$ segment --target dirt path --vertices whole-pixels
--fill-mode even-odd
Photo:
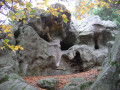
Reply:
[[[97,69],[94,69],[84,72],[76,74],[66,75],[50,76],[40,76],[34,77],[36,76],[30,77],[24,77],[25,80],[30,84],[38,88],[40,89],[38,90],[44,90],[46,89],[42,89],[37,86],[36,83],[38,80],[46,78],[57,78],[59,81],[59,85],[58,83],[57,88],[58,90],[68,83],[69,83],[68,79],[71,78],[77,78],[82,77],[86,80],[85,81],[92,79],[91,80],[93,79],[94,80],[99,73]]]

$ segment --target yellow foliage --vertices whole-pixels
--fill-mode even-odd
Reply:
[[[13,34],[9,33],[11,34],[8,34],[9,37],[13,36]]]
[[[17,5],[13,5],[13,9],[17,10],[15,9],[17,9]]]
[[[10,0],[4,0],[7,2],[12,3],[12,1]]]
[[[23,20],[24,25],[27,21],[25,20]]]
[[[79,16],[76,18],[79,20],[81,20],[81,17]]]
[[[37,16],[36,16],[36,18],[41,18]]]
[[[29,17],[34,17],[36,15],[29,15]]]
[[[0,47],[1,50],[3,50],[3,47]]]
[[[23,16],[25,13],[23,10],[22,12]]]
[[[62,16],[63,19],[67,18],[67,17],[64,13]]]
[[[20,2],[20,3],[23,7],[25,4],[26,3]]]
[[[10,17],[13,22],[15,20],[15,16],[12,16]]]
[[[4,5],[4,3],[2,2],[0,2],[0,5]]]
[[[1,27],[3,30],[7,28],[7,26],[5,25],[1,25]]]

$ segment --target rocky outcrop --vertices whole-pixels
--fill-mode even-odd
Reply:
[[[70,80],[70,83],[66,84],[63,89],[64,90],[85,90],[89,89],[92,84],[94,81],[94,80],[83,81],[85,80],[82,78],[70,78],[69,82]]]
[[[5,66],[5,67],[9,65],[12,69],[10,72],[15,68],[15,72],[19,72],[19,74],[24,74],[22,75],[28,76],[35,75],[33,76],[44,75],[59,75],[70,74],[87,70],[94,67],[94,66],[98,66],[101,65],[104,60],[107,56],[108,55],[108,51],[107,47],[109,47],[109,52],[114,42],[115,36],[117,32],[117,31],[113,30],[117,28],[117,27],[113,22],[109,21],[103,21],[98,17],[100,16],[90,16],[80,21],[76,21],[72,22],[71,19],[71,15],[69,11],[62,5],[57,3],[57,4],[52,5],[53,8],[57,8],[59,7],[63,8],[64,11],[59,13],[58,17],[54,16],[50,13],[45,13],[45,11],[43,10],[36,10],[35,15],[35,17],[30,18],[26,18],[27,22],[26,24],[22,24],[22,22],[16,22],[13,26],[14,38],[9,40],[11,43],[17,45],[21,45],[24,49],[23,51],[19,50],[15,53],[15,55],[8,54],[7,55],[8,51],[5,51],[3,54],[4,50],[0,52],[1,56],[0,57],[0,65]],[[63,13],[64,14],[68,17],[68,22],[64,24],[62,17]],[[4,43],[3,42],[1,34],[0,35],[0,45]],[[4,38],[4,35],[6,39],[6,34],[2,34],[3,36]],[[26,16],[29,13],[25,12]],[[40,17],[41,18],[36,18],[36,16]],[[58,12],[60,11],[58,8]],[[3,66],[2,69],[0,70],[3,70]],[[4,62],[1,61],[4,60]],[[109,43],[112,42],[111,44]],[[10,59],[9,61],[7,60]],[[13,43],[12,42],[13,39]]]
[[[21,77],[16,74],[11,73],[11,74],[8,75],[8,74],[2,72],[2,74],[0,71],[0,90],[38,90],[38,89],[26,83],[24,79],[21,78],[23,77]]]
[[[19,67],[18,69],[19,64],[17,60],[16,54],[15,53],[11,51],[11,52],[8,53],[0,57],[0,70],[1,72],[12,73],[18,73]]]
[[[116,28],[117,30],[117,26],[114,22],[110,21],[107,21],[101,20],[99,16],[95,15],[97,16],[90,15],[88,16],[87,17],[82,19],[83,20],[78,21],[78,20],[73,22],[73,24],[78,32],[79,32],[79,36],[78,39],[79,37],[79,42],[77,43],[82,44],[92,45],[96,46],[94,45],[99,44],[100,48],[102,46],[106,46],[108,41],[113,41],[115,40],[116,32],[117,34]],[[99,41],[95,40],[98,39],[99,39]]]
[[[114,45],[113,46],[111,51],[108,57],[107,62],[102,69],[102,71],[98,77],[96,81],[92,86],[90,90],[105,90],[103,89],[108,90],[120,90],[120,81],[119,76],[120,66],[119,68],[120,64],[120,38],[119,40],[120,36],[120,31],[119,34],[118,34]]]
[[[106,57],[107,57],[108,53],[108,49],[103,47],[102,49],[96,50],[95,51],[94,47],[86,45],[75,45],[73,46],[66,51],[64,55],[68,57],[70,62],[73,63],[73,61],[75,65],[73,66],[77,66],[77,64],[79,68],[78,69],[79,72],[81,69],[86,70],[91,68],[97,65],[98,66],[100,66]]]

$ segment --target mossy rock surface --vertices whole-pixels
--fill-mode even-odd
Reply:
[[[41,88],[43,88],[49,90],[56,90],[56,87],[59,81],[57,79],[53,78],[49,78],[45,79],[42,79],[37,82],[37,85]]]
[[[7,74],[2,72],[2,74],[0,71],[0,90],[38,90],[38,89],[32,86],[25,82],[25,80],[23,78],[16,74]]]

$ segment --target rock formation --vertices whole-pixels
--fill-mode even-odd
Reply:
[[[13,55],[12,55],[11,51],[7,52],[2,55],[4,51],[0,51],[0,69],[3,70],[3,69],[7,72],[12,72],[21,74],[25,76],[29,76],[34,75],[34,76],[43,75],[51,75],[70,74],[79,72],[91,69],[95,66],[100,66],[108,54],[108,46],[110,51],[112,46],[109,47],[109,42],[113,42],[114,43],[115,36],[117,32],[116,30],[117,26],[111,21],[102,21],[99,16],[91,16],[87,17],[80,21],[71,21],[71,15],[67,9],[62,5],[57,3],[51,7],[55,8],[58,7],[62,7],[64,11],[59,13],[61,14],[57,17],[49,13],[47,14],[42,10],[37,10],[35,14],[36,15],[40,17],[41,18],[36,18],[34,17],[27,20],[27,24],[22,24],[21,22],[17,22],[13,24],[13,27],[14,35],[10,41],[13,44],[17,45],[21,45],[24,49],[23,51],[19,50]],[[69,20],[67,23],[64,23],[62,18],[61,15],[62,15],[65,14]],[[0,36],[0,44],[3,44],[2,39],[8,38],[6,36],[1,38],[1,33]],[[96,28],[101,31],[97,33],[96,32]],[[100,36],[97,35],[100,34]],[[6,54],[9,53],[11,54]],[[10,69],[5,69],[8,68]]]

